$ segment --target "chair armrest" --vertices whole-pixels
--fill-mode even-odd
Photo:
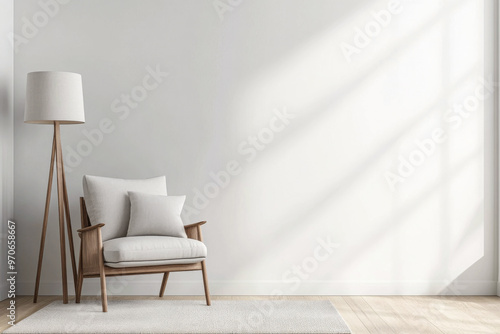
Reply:
[[[202,225],[206,223],[206,221],[201,221],[199,222],[186,225],[184,225],[184,227],[185,229],[193,227],[200,225]]]
[[[207,222],[205,221],[201,221],[199,222],[187,225],[184,226],[185,231],[188,237],[188,238],[193,239],[200,241],[202,241],[201,229],[201,225],[205,224]]]
[[[99,224],[87,227],[78,230],[78,233],[81,239],[80,250],[80,268],[82,271],[83,275],[94,275],[100,273],[100,265],[103,260],[102,245],[101,228],[106,224]]]
[[[100,224],[94,225],[83,228],[77,230],[78,233],[83,233],[91,231],[95,229],[100,228],[106,225],[102,223]]]

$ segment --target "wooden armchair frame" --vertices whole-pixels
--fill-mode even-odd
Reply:
[[[80,303],[83,281],[84,278],[100,278],[102,308],[103,312],[107,312],[106,276],[113,276],[164,273],[160,289],[159,297],[163,297],[169,275],[170,272],[181,271],[190,271],[201,270],[202,272],[205,295],[207,305],[211,306],[210,296],[207,278],[205,261],[188,264],[179,264],[137,267],[115,268],[109,267],[105,265],[103,255],[103,250],[101,234],[101,228],[106,224],[91,225],[87,212],[84,198],[80,196],[81,224],[82,228],[77,231],[81,239],[76,295],[76,303]],[[188,237],[202,242],[201,226],[207,222],[202,220],[201,222],[191,224],[183,226]]]

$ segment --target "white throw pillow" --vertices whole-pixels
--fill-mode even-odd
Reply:
[[[167,195],[166,179],[165,176],[148,179],[138,180],[133,180],[119,179],[86,175],[83,178],[83,188],[85,201],[88,214],[92,225],[104,223],[105,225],[102,230],[102,237],[103,241],[116,238],[125,237],[127,233],[130,216],[130,201],[128,197],[128,191],[135,191],[163,195]]]
[[[187,238],[182,220],[180,216],[186,197],[187,196],[175,196],[155,195],[138,192],[128,192],[131,204],[130,215],[130,219],[127,236],[166,236]]]

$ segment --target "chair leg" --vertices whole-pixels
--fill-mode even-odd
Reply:
[[[201,262],[202,266],[202,270],[204,287],[205,294],[206,300],[207,305],[209,306],[211,305],[210,294],[208,284],[205,261],[203,261]]]
[[[99,268],[100,276],[101,294],[102,308],[103,312],[107,312],[107,302],[106,281],[104,264],[103,253],[102,240],[101,231],[102,230],[98,229],[97,230],[98,235],[97,235],[99,254]]]
[[[75,301],[76,303],[80,303],[82,289],[83,281],[83,271],[82,264],[83,266],[82,257],[82,245],[80,245],[79,263],[78,270],[77,281],[75,295]]]
[[[169,272],[165,272],[163,277],[160,291],[159,296],[159,297],[163,297],[164,295],[165,290],[167,282],[169,276]]]
[[[80,269],[78,273],[78,277],[76,290],[76,294],[75,301],[76,303],[80,303],[82,289],[83,281],[83,275],[81,269]]]
[[[105,274],[103,270],[102,270],[100,274],[101,291],[101,295],[102,307],[103,312],[107,312],[107,300],[106,283]]]

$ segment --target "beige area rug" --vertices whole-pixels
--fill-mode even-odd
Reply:
[[[101,304],[96,301],[84,301],[80,304],[71,303],[65,305],[58,301],[52,303],[8,329],[3,333],[210,333],[299,333],[303,334],[314,333],[351,333],[349,328],[330,301],[295,301],[273,300],[233,301],[213,301],[211,306],[206,306],[202,301],[144,300],[110,300],[107,313],[101,312]]]

